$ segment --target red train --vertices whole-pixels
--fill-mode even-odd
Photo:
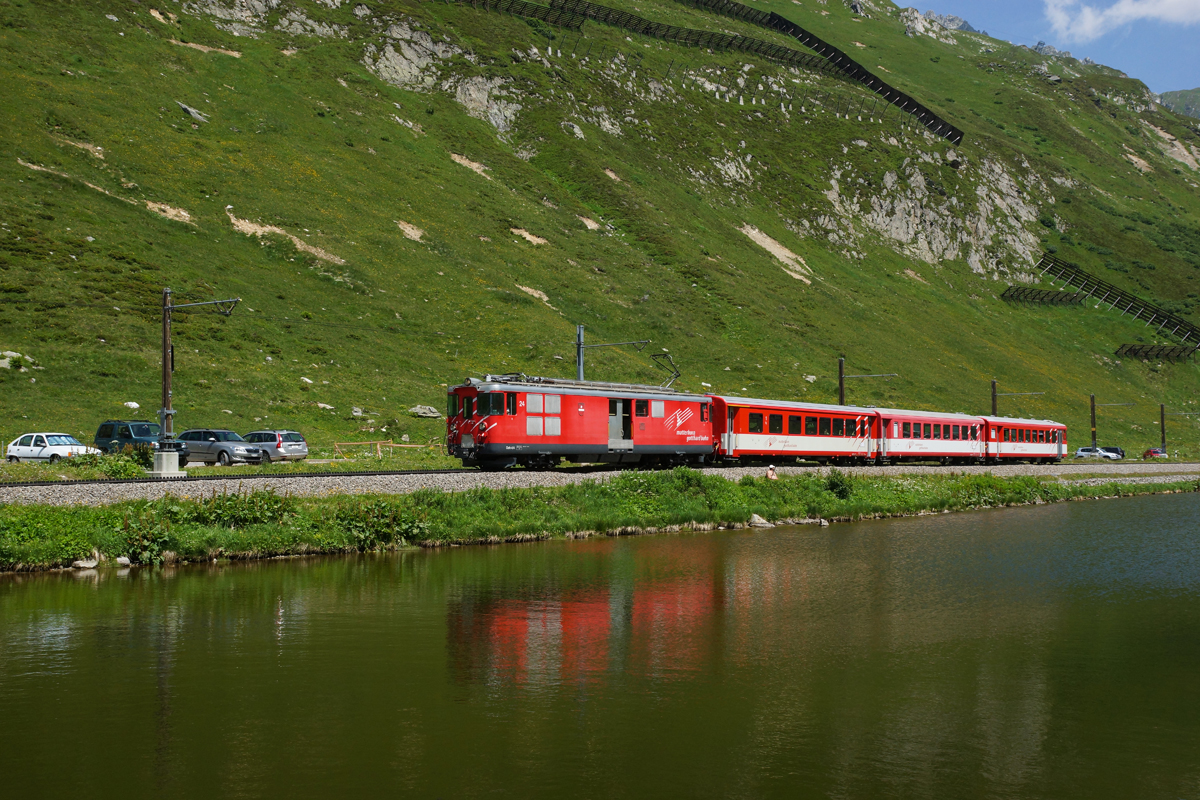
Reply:
[[[1058,462],[1067,452],[1066,427],[1058,422],[869,407],[842,406],[687,393],[658,387],[509,375],[488,375],[448,389],[447,443],[450,453],[468,466],[496,469],[519,465],[534,468],[551,468],[561,462],[660,465],[811,461],[841,465],[937,461],[946,464],[973,464],[1005,461]]]

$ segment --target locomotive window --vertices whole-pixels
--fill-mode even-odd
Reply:
[[[452,393],[448,395],[448,417],[453,417],[457,415],[459,410],[459,396]]]
[[[543,435],[543,417],[528,416],[527,419],[527,436],[539,436]]]
[[[957,425],[953,425],[951,429],[951,439],[955,441],[959,440],[960,436],[960,427]]]
[[[903,422],[903,438],[911,438],[912,433],[911,430],[911,423],[907,422]]]
[[[561,435],[561,421],[560,417],[545,417],[545,435],[550,436],[557,436]]]
[[[939,440],[943,437],[941,435],[942,431],[941,428],[943,427],[939,424],[933,424],[933,438]]]
[[[845,435],[845,422],[844,418],[834,418],[832,421],[832,435],[841,437]]]
[[[788,435],[801,435],[803,432],[803,417],[796,415],[789,415],[788,420]]]
[[[470,397],[463,398],[463,414],[464,418],[470,418],[473,416],[474,408],[474,398]]]
[[[783,431],[783,414],[770,414],[768,417],[768,432],[774,434],[781,434]]]
[[[818,432],[818,421],[816,417],[810,416],[805,416],[805,427],[804,434],[810,436],[815,436]]]
[[[609,399],[609,416],[617,416],[617,401],[614,399]]]
[[[701,403],[700,406],[700,420],[703,422],[708,420],[708,415],[709,407],[707,403]]]
[[[492,415],[504,415],[505,411],[505,397],[504,393],[498,392],[490,394],[490,407]]]
[[[527,413],[539,414],[543,413],[543,395],[539,394],[527,394],[526,407]]]
[[[827,436],[831,435],[831,418],[823,417],[819,417],[819,435],[823,436]]]
[[[651,418],[663,418],[665,415],[665,402],[660,400],[653,400],[651,403]]]
[[[649,400],[635,400],[635,415],[638,417],[649,417]]]
[[[509,415],[515,415],[517,412],[517,397],[516,393],[510,392],[505,394],[506,400],[506,413]]]
[[[547,394],[545,397],[545,413],[552,414],[557,414],[561,412],[561,396]]]
[[[760,413],[749,413],[748,428],[750,433],[761,433],[763,424],[763,415]]]

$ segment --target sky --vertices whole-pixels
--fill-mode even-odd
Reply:
[[[986,31],[993,37],[1031,46],[1044,41],[1081,59],[1088,57],[1143,81],[1155,92],[1200,88],[1200,0],[1003,0],[923,0],[918,10],[961,16],[977,29]],[[902,7],[917,0],[898,3]]]

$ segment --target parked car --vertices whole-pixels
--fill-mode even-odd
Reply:
[[[1169,457],[1167,450],[1161,447],[1154,447],[1144,452],[1142,457],[1143,459],[1160,458],[1165,458]]]
[[[1109,460],[1118,460],[1122,457],[1114,452],[1110,452],[1105,448],[1082,447],[1078,449],[1074,457],[1077,458],[1099,458]]]
[[[253,463],[262,463],[262,450],[258,447],[252,446],[236,432],[222,429],[191,429],[180,434],[178,438],[188,449],[187,461],[194,462],[215,463],[226,466],[236,462]]]
[[[99,454],[99,450],[84,445],[71,435],[60,433],[31,433],[20,436],[8,445],[6,454],[8,462],[15,463],[25,461],[47,461],[53,464],[64,458],[87,454]]]
[[[290,460],[302,460],[308,457],[308,450],[306,441],[300,433],[288,430],[266,430],[251,432],[244,437],[246,441],[261,448],[263,455],[262,459],[265,464],[275,460],[283,461]]]
[[[1125,451],[1119,447],[1101,447],[1100,450],[1110,455],[1114,460],[1119,459],[1125,459]]]
[[[135,448],[146,447],[158,450],[161,429],[158,423],[141,420],[107,420],[98,427],[94,440],[95,447],[107,453],[120,453],[127,444]],[[179,465],[183,466],[188,462],[189,451],[185,444],[177,442],[176,447],[179,454]]]

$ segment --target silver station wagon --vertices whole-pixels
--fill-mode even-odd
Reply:
[[[245,438],[248,443],[253,444],[262,450],[264,464],[273,461],[302,460],[308,457],[308,449],[306,441],[300,433],[288,430],[267,430],[250,432]]]

